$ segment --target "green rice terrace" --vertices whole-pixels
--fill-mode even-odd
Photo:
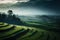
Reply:
[[[55,19],[56,20],[54,15],[54,17],[46,16],[34,17],[30,16],[32,17],[28,16],[20,16],[12,15],[13,11],[12,13],[12,10],[9,10],[8,13],[8,15],[4,13],[0,13],[0,40],[60,40],[60,26],[59,22],[60,21],[59,18],[57,17],[58,18],[56,23]],[[58,21],[58,20],[59,20],[59,21]]]
[[[60,40],[60,34],[57,32],[50,31],[38,28],[25,26],[14,25],[6,23],[4,23],[0,22],[0,40]]]

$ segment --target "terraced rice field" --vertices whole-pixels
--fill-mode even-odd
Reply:
[[[60,34],[56,32],[53,32],[42,29],[38,28],[31,27],[23,26],[15,25],[4,23],[1,22],[0,25],[0,40],[60,40]]]

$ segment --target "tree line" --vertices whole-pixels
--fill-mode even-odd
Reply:
[[[11,24],[19,24],[17,25],[23,24],[23,23],[20,18],[16,17],[16,15],[12,13],[14,12],[12,10],[8,10],[8,16],[7,14],[3,12],[4,13],[0,12],[0,22],[5,22]]]

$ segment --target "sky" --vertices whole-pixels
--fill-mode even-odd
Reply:
[[[22,2],[28,2],[30,0],[0,0],[0,4],[5,3],[3,4],[7,3],[11,3]]]
[[[11,9],[12,11],[13,9],[14,14],[23,15],[60,15],[60,1],[58,0],[0,0],[0,10],[1,8],[0,12],[6,12],[7,14],[7,11]]]

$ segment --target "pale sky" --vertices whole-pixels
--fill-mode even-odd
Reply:
[[[0,4],[3,3],[11,3],[22,2],[28,2],[30,0],[0,0]]]

